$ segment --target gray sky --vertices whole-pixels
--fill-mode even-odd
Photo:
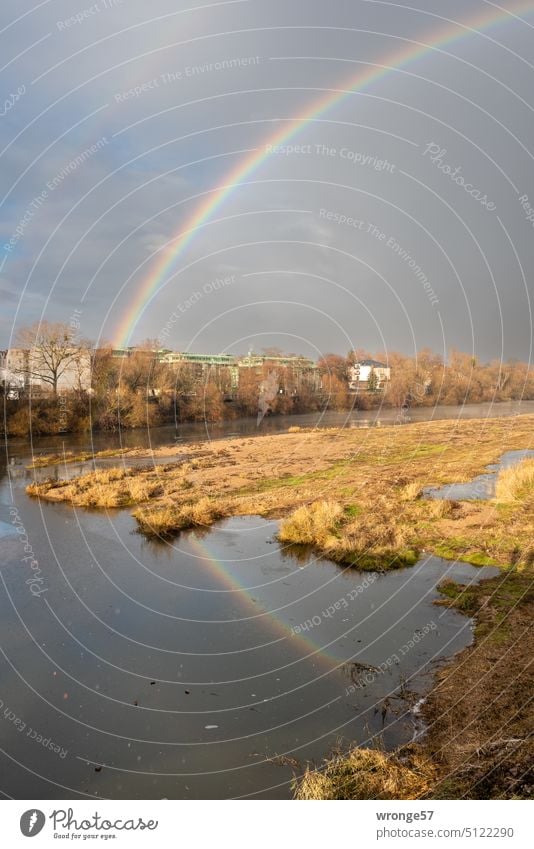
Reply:
[[[461,348],[485,358],[530,358],[532,275],[534,240],[534,102],[534,3],[472,0],[414,0],[410,4],[365,0],[242,0],[207,4],[201,0],[47,0],[3,0],[0,15],[2,90],[0,101],[1,196],[0,235],[0,345],[9,345],[14,329],[39,319],[66,320],[79,309],[83,336],[114,341],[127,316],[137,316],[130,342],[161,335],[174,312],[165,346],[181,350],[238,352],[274,345],[313,356],[360,346],[374,351]],[[399,53],[410,50],[410,41],[434,46],[318,113],[285,143],[301,147],[265,156],[217,206],[178,253],[174,263],[142,310],[140,293],[159,263],[157,250],[189,226],[208,196],[193,198],[223,185],[254,150],[262,152],[277,130],[328,97],[326,89],[350,89],[369,65],[399,65]]]

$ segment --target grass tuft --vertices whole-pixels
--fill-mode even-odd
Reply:
[[[337,502],[322,500],[296,509],[289,517],[282,521],[278,535],[282,543],[311,545],[326,557],[340,563],[351,565],[362,570],[383,570],[412,565],[418,560],[418,554],[409,541],[409,529],[398,521],[396,516],[382,503],[369,504],[365,510],[345,510]]]
[[[497,477],[495,497],[498,502],[505,503],[514,503],[523,502],[528,498],[534,494],[534,459],[524,459],[519,463],[508,468],[502,470]]]
[[[133,514],[139,525],[139,530],[147,536],[165,538],[172,536],[184,529],[195,527],[207,527],[225,516],[225,512],[220,504],[205,497],[198,501],[179,506],[171,504],[150,506],[139,508]]]
[[[403,487],[401,491],[401,501],[413,501],[421,497],[422,492],[423,488],[419,483],[415,482],[411,482]]]
[[[342,507],[336,502],[323,500],[298,508],[286,519],[282,521],[279,533],[280,541],[288,543],[308,544],[322,546],[328,543],[337,531],[343,511]]]
[[[431,792],[434,772],[427,760],[417,753],[411,753],[410,757],[402,759],[398,754],[388,754],[375,749],[354,748],[346,754],[337,753],[318,770],[307,769],[303,776],[295,781],[293,786],[295,798],[301,800],[348,800],[352,799],[399,800],[419,799],[428,796]]]

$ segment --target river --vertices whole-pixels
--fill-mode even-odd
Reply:
[[[445,576],[466,583],[496,574],[494,569],[482,569],[426,555],[415,567],[386,574],[364,573],[282,548],[276,540],[277,523],[251,516],[227,520],[207,532],[191,531],[166,544],[150,542],[137,533],[129,511],[89,511],[29,499],[23,491],[32,474],[25,469],[33,452],[57,450],[58,438],[26,444],[10,441],[6,460],[0,468],[0,611],[1,615],[0,700],[1,793],[16,798],[290,798],[290,781],[300,762],[321,761],[338,742],[367,745],[378,741],[390,748],[422,732],[414,705],[428,689],[437,665],[473,640],[470,620],[456,611],[434,605],[438,584]],[[176,433],[165,427],[144,436],[145,444],[165,444],[173,436],[198,440],[202,430],[190,425]],[[265,420],[261,427],[271,430],[312,422],[308,416]],[[208,435],[253,432],[256,422],[231,422]],[[118,438],[100,435],[93,439],[96,450],[118,443]],[[89,438],[76,437],[64,442],[73,451],[92,443]],[[141,444],[140,433],[126,433],[121,444]],[[329,414],[322,423],[334,425],[337,414]],[[507,416],[517,414],[517,404],[508,406]],[[361,427],[361,416],[350,420]]]

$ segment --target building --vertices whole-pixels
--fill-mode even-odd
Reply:
[[[227,354],[221,354],[215,355],[184,352],[160,351],[156,353],[159,362],[167,364],[176,369],[185,368],[189,371],[195,382],[202,383],[210,381],[216,383],[220,389],[228,393],[238,390],[239,374],[238,362],[234,356]]]
[[[258,375],[265,376],[269,373],[277,373],[281,394],[298,395],[305,387],[310,391],[318,392],[321,387],[320,373],[313,360],[300,356],[280,356],[250,353],[246,356],[241,357],[230,354],[205,354],[189,352],[179,352],[165,349],[145,351],[159,362],[168,365],[175,370],[186,369],[195,383],[201,384],[209,381],[215,383],[229,398],[238,392],[240,375],[245,370],[252,370]],[[123,359],[143,351],[134,347],[113,349],[112,354],[114,358]]]
[[[24,381],[22,377],[11,370],[8,364],[8,357],[9,351],[6,349],[0,351],[0,393],[10,400],[15,400],[19,398],[24,388]]]
[[[372,385],[374,389],[379,389],[383,388],[384,383],[390,380],[391,375],[391,371],[390,367],[383,363],[372,359],[367,359],[354,363],[349,370],[349,388],[352,392],[361,389],[369,389]]]
[[[0,352],[0,379],[11,386],[12,398],[19,397],[23,391],[30,391],[34,393],[48,393],[52,391],[52,383],[46,379],[52,375],[51,371],[47,365],[45,359],[38,350],[18,348],[11,348]],[[91,388],[91,355],[90,351],[72,348],[72,354],[60,366],[58,371],[57,390],[60,393],[76,390],[89,392]]]
[[[237,363],[239,370],[252,369],[259,375],[265,376],[270,373],[277,374],[281,394],[298,395],[304,388],[312,392],[318,392],[321,388],[321,376],[315,361],[302,356],[289,356],[259,355],[250,353],[245,357],[239,358]]]

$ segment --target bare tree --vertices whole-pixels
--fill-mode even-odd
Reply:
[[[17,337],[17,344],[25,353],[23,359],[15,368],[16,372],[30,378],[40,380],[51,386],[53,394],[57,395],[58,383],[63,374],[68,370],[78,366],[84,347],[77,340],[69,323],[53,323],[42,321],[20,330]]]
[[[317,361],[317,366],[322,376],[335,376],[341,383],[345,382],[346,384],[348,377],[348,363],[346,358],[334,353],[326,353]]]

